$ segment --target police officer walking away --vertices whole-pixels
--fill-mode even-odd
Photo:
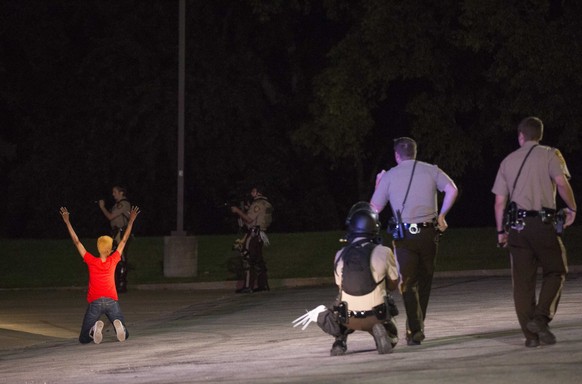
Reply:
[[[372,207],[380,213],[389,201],[394,215],[390,226],[394,240],[393,244],[400,271],[400,287],[407,316],[406,329],[406,339],[409,346],[420,345],[425,338],[424,325],[434,272],[438,246],[439,232],[444,232],[448,227],[445,218],[455,201],[458,193],[457,187],[450,177],[437,166],[416,160],[417,144],[413,139],[406,137],[394,139],[394,152],[397,166],[378,174],[376,188],[371,200]],[[438,210],[437,191],[445,192],[440,212]]]
[[[113,251],[120,242],[127,228],[129,221],[129,215],[131,208],[130,202],[126,199],[126,189],[120,186],[114,186],[112,189],[112,195],[115,201],[113,207],[109,211],[105,206],[105,200],[98,200],[99,206],[105,217],[109,220],[111,229],[111,236],[113,239]],[[121,259],[117,265],[115,273],[115,278],[116,288],[119,293],[127,292],[128,257],[129,244],[132,240],[129,236],[124,251],[121,256]]]
[[[347,348],[347,336],[357,330],[368,332],[373,336],[378,354],[390,354],[398,341],[397,328],[393,318],[399,313],[389,293],[398,286],[398,271],[395,258],[390,248],[383,246],[379,234],[380,226],[377,212],[366,202],[359,202],[352,207],[346,219],[347,231],[347,245],[338,251],[335,256],[334,269],[335,282],[339,289],[339,293],[334,304],[329,309],[322,305],[295,320],[295,325],[304,324],[303,330],[311,321],[316,321],[323,331],[335,337],[330,353],[333,356],[345,355]]]
[[[569,182],[570,175],[566,163],[559,150],[546,146],[539,145],[543,135],[543,123],[538,117],[527,117],[520,122],[517,129],[520,148],[508,155],[501,163],[492,190],[495,195],[494,211],[498,234],[498,245],[510,248],[514,303],[519,324],[526,339],[525,347],[536,347],[542,344],[554,344],[557,340],[548,325],[555,315],[567,271],[566,251],[555,226],[562,224],[564,228],[574,223],[577,206],[573,191]],[[543,279],[539,296],[536,302],[536,279],[538,265],[543,269]],[[561,217],[556,210],[556,189],[567,207],[563,210],[565,217]]]
[[[243,264],[244,286],[236,292],[239,293],[251,293],[255,291],[267,291],[271,288],[269,288],[266,264],[263,257],[263,245],[268,245],[269,241],[266,232],[272,221],[272,214],[273,208],[267,197],[262,194],[262,187],[256,186],[251,189],[252,201],[248,209],[244,211],[235,206],[231,206],[231,211],[239,216],[246,228],[246,233],[240,243],[240,250]],[[258,285],[255,289],[255,283]]]

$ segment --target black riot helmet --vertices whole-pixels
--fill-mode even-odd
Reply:
[[[368,202],[361,201],[353,205],[350,210],[346,219],[347,233],[346,237],[349,243],[356,237],[374,238],[379,236],[380,228],[379,215]]]

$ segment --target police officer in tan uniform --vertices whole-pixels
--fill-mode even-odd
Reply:
[[[231,211],[239,216],[246,228],[246,233],[241,242],[241,248],[240,250],[243,262],[244,286],[236,292],[240,293],[250,293],[258,291],[266,291],[270,290],[268,282],[267,269],[263,256],[263,245],[270,245],[266,232],[272,221],[272,214],[273,208],[267,197],[262,194],[262,188],[257,186],[251,189],[251,193],[252,201],[248,209],[244,211],[235,206],[231,206]]]
[[[114,186],[112,189],[112,195],[115,201],[113,207],[109,211],[105,206],[105,201],[100,199],[98,203],[102,212],[109,221],[111,229],[111,236],[113,239],[113,251],[121,240],[127,228],[131,206],[126,197],[126,189],[120,186]],[[127,291],[128,257],[129,244],[131,241],[131,236],[126,243],[120,262],[117,265],[115,273],[116,288],[119,293],[123,293]]]
[[[392,225],[394,250],[400,267],[401,291],[407,316],[406,329],[407,344],[411,346],[418,345],[425,339],[424,326],[436,261],[439,232],[444,232],[448,227],[445,218],[455,201],[458,193],[456,185],[448,175],[436,166],[416,160],[417,144],[413,139],[406,137],[394,139],[394,152],[397,165],[389,170],[380,172],[377,177],[377,184],[370,204],[380,213],[389,201],[393,215]],[[442,205],[439,212],[436,195],[439,191],[444,193]]]
[[[563,211],[565,215],[563,227],[571,225],[574,221],[577,207],[573,191],[568,180],[570,176],[566,163],[559,150],[547,146],[539,145],[543,135],[543,123],[538,117],[527,117],[518,124],[518,141],[520,148],[508,155],[501,163],[492,190],[495,195],[494,211],[498,234],[498,245],[510,247],[514,303],[519,324],[526,339],[525,343],[526,347],[536,347],[541,344],[554,344],[557,340],[548,325],[555,315],[567,271],[566,251],[560,237],[556,232],[555,225],[560,218],[556,210],[556,190],[567,207]],[[543,280],[537,301],[536,299],[536,277],[538,265],[543,269]],[[505,209],[509,202],[514,202],[517,210],[511,216],[510,220],[505,220]]]

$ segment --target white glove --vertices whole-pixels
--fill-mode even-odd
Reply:
[[[303,315],[299,317],[292,322],[295,325],[292,327],[296,327],[299,325],[303,325],[302,330],[305,330],[311,322],[316,322],[318,317],[319,313],[326,311],[328,309],[323,305],[319,305],[319,306]]]

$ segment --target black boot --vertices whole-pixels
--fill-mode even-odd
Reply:
[[[336,339],[332,346],[331,350],[330,351],[330,356],[340,356],[345,354],[347,350],[347,336],[338,336],[340,337],[336,337]]]

